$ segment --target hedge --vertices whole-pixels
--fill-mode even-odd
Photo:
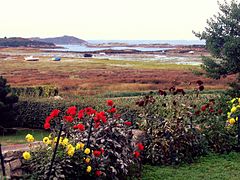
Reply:
[[[108,107],[105,105],[106,99],[102,99],[94,101],[95,100],[88,99],[88,101],[87,101],[83,99],[73,99],[55,100],[52,98],[21,98],[18,103],[19,109],[18,107],[19,114],[17,118],[17,127],[29,128],[42,129],[44,124],[45,119],[50,113],[53,109],[58,109],[62,111],[62,112],[66,111],[67,108],[71,106],[75,106],[79,109],[80,109],[91,106],[92,107],[98,111],[105,109],[106,111]],[[139,111],[133,107],[131,108],[126,108],[126,106],[118,103],[117,106],[117,113],[120,113],[122,118],[132,122],[135,126],[137,124],[135,123],[138,118],[137,115],[138,115],[137,111]]]
[[[12,93],[17,95],[19,96],[36,97],[46,97],[57,96],[59,91],[57,87],[53,86],[43,85],[45,86],[32,86],[16,87],[12,87]]]

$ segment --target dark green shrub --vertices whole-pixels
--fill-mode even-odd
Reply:
[[[54,109],[58,109],[63,110],[70,106],[76,105],[79,108],[83,108],[91,106],[92,107],[97,110],[105,109],[104,108],[104,103],[107,99],[99,98],[97,99],[89,97],[85,98],[77,97],[70,97],[72,98],[65,97],[64,96],[62,100],[56,100],[53,98],[30,98],[24,97],[26,98],[21,98],[19,102],[18,101],[19,109],[19,114],[17,118],[17,126],[19,127],[32,128],[42,129],[46,116]],[[122,101],[124,100],[118,101],[120,102],[116,103],[118,106],[117,114],[121,114],[122,118],[132,122],[133,127],[138,127],[136,119],[138,119],[138,108],[133,107],[135,106],[130,107],[131,101],[127,100]]]
[[[0,76],[0,131],[1,133],[5,131],[6,129],[4,128],[10,128],[15,126],[16,124],[17,108],[16,104],[18,101],[18,97],[16,96],[17,95],[11,94],[11,89],[9,85],[7,85],[7,80]]]
[[[198,105],[193,111],[194,116],[193,117],[193,123],[197,126],[201,133],[205,135],[207,141],[208,149],[211,151],[219,153],[224,153],[232,151],[236,145],[237,141],[236,137],[237,133],[236,128],[228,128],[226,125],[227,119],[228,119],[227,115],[228,109],[228,102],[230,98],[228,96],[220,95],[218,96],[213,97],[215,98],[206,99],[206,101]]]
[[[146,132],[146,143],[145,141],[146,149],[146,161],[152,164],[167,165],[174,164],[178,164],[184,162],[191,162],[197,157],[205,153],[205,143],[204,138],[194,126],[193,127],[191,113],[189,112],[195,101],[199,100],[199,98],[193,96],[187,95],[179,95],[175,94],[177,95],[159,96],[146,96],[140,100],[136,103],[143,108],[141,116],[143,117],[143,127]],[[162,92],[162,95],[166,94]]]

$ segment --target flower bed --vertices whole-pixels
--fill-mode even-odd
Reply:
[[[81,177],[87,179],[103,178],[118,179],[126,179],[140,174],[139,167],[141,157],[141,153],[144,149],[142,142],[132,143],[132,137],[133,135],[130,122],[122,119],[120,114],[117,114],[117,110],[112,100],[107,101],[108,108],[104,111],[97,112],[97,111],[90,107],[79,110],[78,111],[76,106],[69,107],[65,112],[56,109],[52,111],[45,121],[44,128],[52,130],[49,135],[43,139],[44,146],[42,146],[38,149],[34,149],[30,152],[27,151],[23,153],[23,156],[26,161],[26,167],[29,172],[29,177],[34,178],[46,179],[47,177],[62,179],[75,179]],[[25,139],[30,143],[34,141],[34,137],[32,135],[28,134]],[[53,162],[51,161],[53,154],[57,155]],[[61,127],[63,126],[59,133],[59,127]],[[54,152],[57,147],[56,153]]]

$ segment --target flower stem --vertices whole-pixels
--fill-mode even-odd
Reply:
[[[1,147],[1,143],[0,145],[0,153],[1,165],[2,169],[3,177],[6,176],[4,162],[4,160]]]
[[[90,123],[90,127],[88,135],[87,144],[87,148],[89,148],[90,144],[90,139],[92,131],[93,122],[93,118],[92,118]]]
[[[48,176],[47,180],[48,178],[50,180],[50,178],[52,170],[53,165],[56,155],[56,154],[58,147],[60,139],[61,133],[62,133],[63,125],[62,123],[60,126],[60,130],[58,135],[56,144],[52,158],[49,171]]]

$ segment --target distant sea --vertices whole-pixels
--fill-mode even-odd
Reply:
[[[161,44],[180,45],[204,45],[205,43],[205,41],[195,40],[88,40],[87,42],[91,44],[97,44],[116,43],[125,43],[130,45],[147,44]],[[164,48],[144,47],[125,47],[121,46],[107,47],[89,47],[85,45],[60,45],[60,44],[57,46],[61,46],[65,48],[63,49],[53,49],[56,51],[63,51],[80,52],[84,52],[97,51],[109,49],[118,50],[133,49],[141,51],[161,51],[171,49],[173,48]]]
[[[205,45],[205,41],[203,40],[86,40],[90,43],[96,44],[109,43],[127,43],[131,45],[138,44],[162,44],[179,45]]]

